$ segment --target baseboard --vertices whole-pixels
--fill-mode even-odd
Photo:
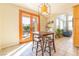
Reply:
[[[1,46],[1,49],[5,49],[5,48],[8,48],[13,46],[15,46],[19,44],[19,42],[12,42],[7,44],[3,44],[3,46]],[[13,44],[12,44],[13,43]]]

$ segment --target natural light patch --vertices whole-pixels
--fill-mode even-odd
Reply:
[[[26,47],[24,47],[13,55],[14,56],[20,56],[27,48],[28,50],[28,47],[32,45],[32,42],[31,42],[26,45],[24,46]],[[27,50],[27,52],[28,52],[28,51]]]
[[[8,54],[6,56],[20,56],[26,49],[28,49],[28,47],[32,45],[32,42],[29,43],[27,44],[24,44],[18,48]],[[20,49],[20,50],[19,50]],[[18,50],[18,51],[17,50]],[[17,52],[16,52],[17,51]]]
[[[26,45],[24,44],[22,45],[16,49],[7,54],[6,56],[9,56],[15,53],[24,46]]]

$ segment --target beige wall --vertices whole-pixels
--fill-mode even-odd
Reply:
[[[12,4],[0,4],[0,48],[4,48],[10,46],[15,45],[19,43],[19,28],[18,30],[19,26],[19,9],[23,9],[23,10],[32,12],[34,11],[32,11],[28,9],[23,8]],[[41,31],[44,30],[44,26],[46,21],[45,20],[42,16],[41,18],[41,22],[40,20],[41,26]],[[35,13],[36,12],[34,12],[34,13]]]
[[[47,19],[42,16],[40,18],[40,31],[46,31],[45,27],[47,22]]]
[[[2,20],[1,19],[3,19],[0,17],[0,33],[2,33]],[[2,39],[2,34],[0,34],[0,46],[1,46],[1,39]],[[1,50],[1,47],[0,47]],[[1,16],[1,15],[0,15]]]
[[[16,35],[20,32],[18,32],[18,18],[19,14],[18,16],[19,12],[17,8],[17,7],[7,4],[0,4],[0,19],[1,25],[0,23],[1,27],[1,33],[0,31],[1,40],[0,38],[1,42],[1,48],[7,47],[13,45],[18,44],[19,39],[15,37],[17,36]]]

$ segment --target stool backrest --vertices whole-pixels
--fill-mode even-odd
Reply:
[[[34,42],[35,38],[40,40],[40,33],[38,32],[33,32],[33,40]]]

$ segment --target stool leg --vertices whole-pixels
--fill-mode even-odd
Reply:
[[[50,44],[52,43],[48,43],[49,50],[49,54],[51,57],[51,45]]]
[[[38,41],[37,43],[36,52],[36,57],[38,53]]]
[[[34,40],[33,43],[32,50],[33,52],[34,44]]]
[[[42,55],[43,57],[44,53],[43,49],[44,47],[43,46],[43,42],[41,40],[40,44],[41,44]]]
[[[54,40],[53,39],[53,44],[54,52],[56,52]]]
[[[52,39],[53,44],[54,52],[56,52],[54,40],[55,38],[54,33],[53,36],[53,41]]]
[[[46,51],[47,41],[45,43],[45,47],[44,51]]]

